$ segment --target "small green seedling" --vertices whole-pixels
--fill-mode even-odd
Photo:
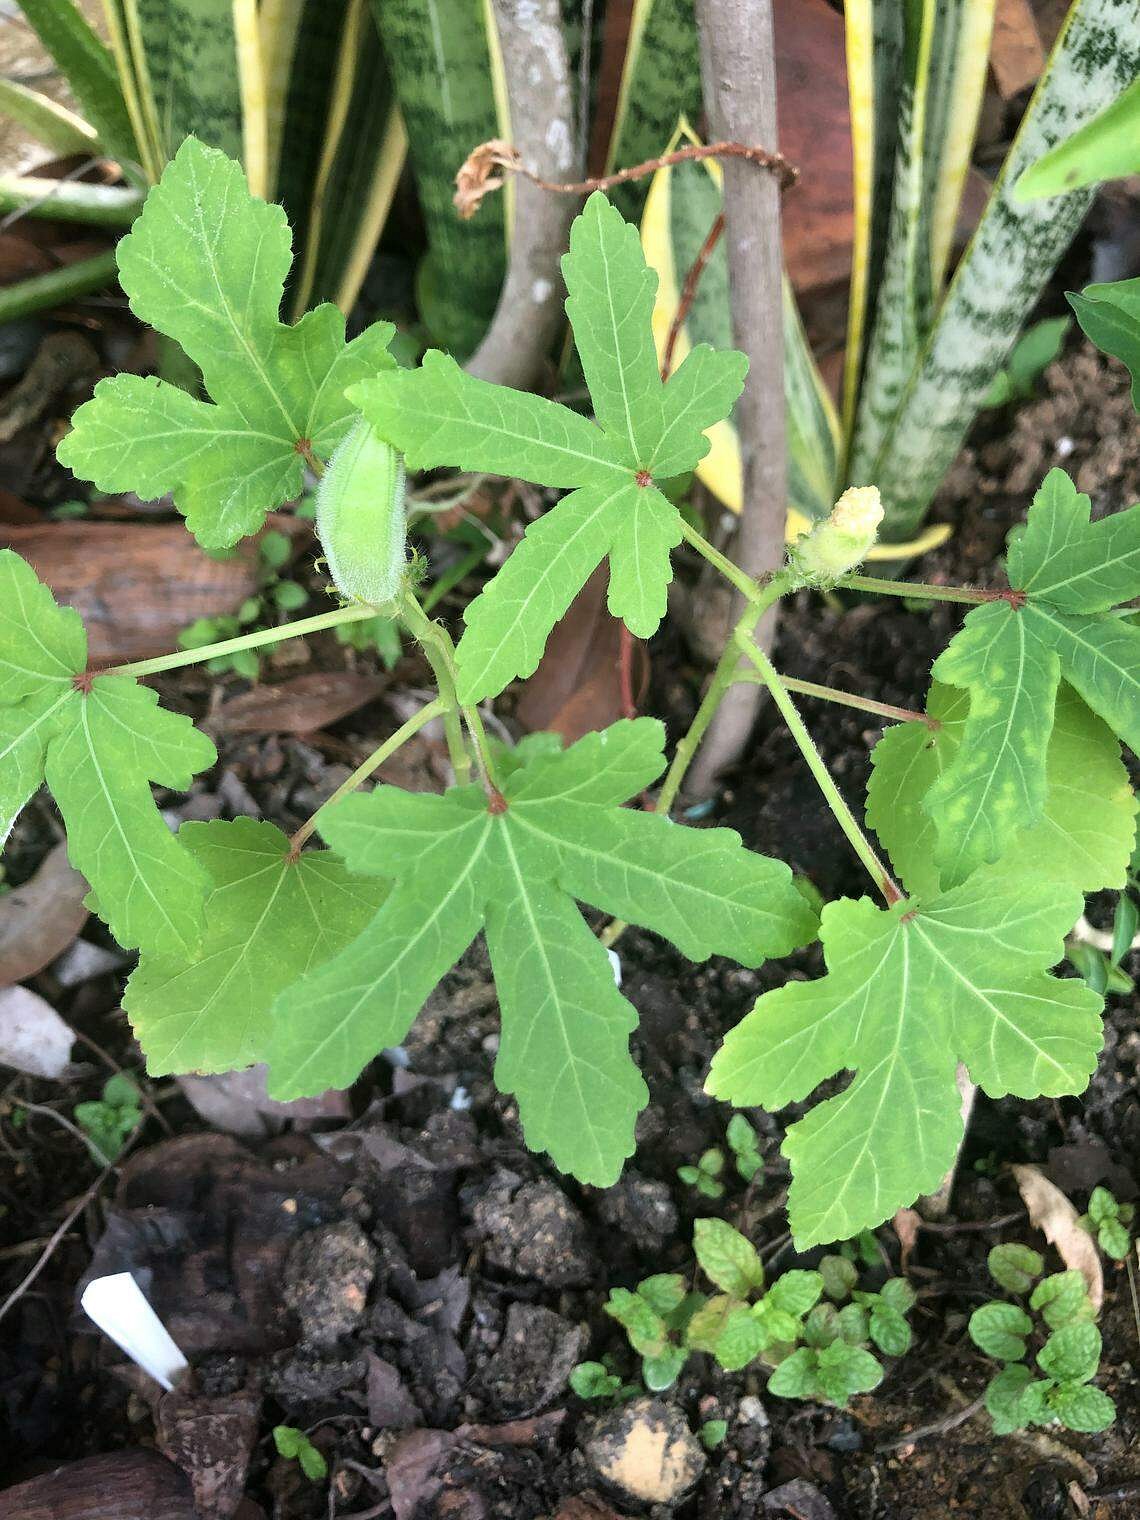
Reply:
[[[320,1481],[327,1476],[328,1466],[325,1458],[300,1429],[284,1425],[274,1426],[272,1433],[274,1442],[279,1455],[288,1460],[296,1460],[305,1476],[312,1481]]]
[[[1072,322],[1067,316],[1042,320],[1030,326],[1018,340],[1010,354],[1005,367],[996,374],[981,404],[984,409],[994,409],[1032,398],[1038,380],[1045,370],[1060,354]]]
[[[678,1178],[685,1184],[696,1188],[701,1195],[713,1200],[720,1200],[725,1194],[725,1185],[720,1179],[724,1169],[725,1159],[723,1151],[714,1147],[703,1152],[696,1165],[683,1165],[677,1169]]]
[[[642,1375],[647,1388],[656,1392],[672,1386],[680,1375],[689,1354],[683,1336],[690,1319],[704,1301],[702,1295],[688,1293],[683,1275],[678,1274],[657,1274],[641,1281],[635,1290],[612,1289],[604,1310],[622,1325],[633,1349],[642,1357]]]
[[[1028,1293],[1028,1309],[1009,1301],[992,1301],[975,1310],[969,1321],[969,1336],[983,1353],[1004,1364],[986,1388],[985,1404],[997,1433],[1006,1434],[1035,1425],[1059,1424],[1073,1431],[1092,1432],[1104,1429],[1116,1419],[1114,1401],[1090,1384],[1100,1368],[1101,1336],[1093,1321],[1095,1313],[1080,1272],[1069,1270],[1042,1277],[1044,1259],[1033,1249],[1013,1243],[994,1247],[987,1262],[997,1284],[1022,1298]],[[1034,1360],[1043,1377],[1036,1376],[1028,1358],[1035,1345]],[[1043,1325],[1037,1323],[1029,1311],[1035,1311]]]
[[[125,1073],[117,1072],[105,1082],[101,1099],[78,1103],[74,1110],[74,1119],[84,1133],[95,1160],[101,1165],[108,1165],[116,1160],[141,1120],[140,1094],[136,1083]]]
[[[733,1155],[737,1172],[745,1182],[751,1183],[763,1165],[755,1130],[742,1113],[735,1113],[729,1121],[726,1131],[726,1140]]]
[[[570,1371],[569,1382],[572,1391],[581,1399],[592,1402],[616,1402],[636,1395],[639,1391],[637,1385],[625,1382],[620,1375],[613,1371],[607,1359],[602,1361],[586,1361],[578,1364]]]
[[[1101,1251],[1115,1261],[1123,1261],[1128,1257],[1131,1247],[1131,1227],[1135,1211],[1131,1203],[1119,1204],[1108,1188],[1098,1186],[1092,1190],[1087,1213],[1078,1221],[1096,1240]]]
[[[258,588],[256,593],[246,598],[235,614],[198,618],[183,631],[179,639],[179,647],[186,650],[205,649],[217,643],[235,638],[244,631],[270,624],[275,612],[287,613],[299,610],[310,599],[307,590],[299,582],[281,577],[292,553],[289,537],[276,529],[264,533],[258,545]],[[220,674],[232,672],[248,680],[256,680],[260,672],[260,660],[254,649],[246,648],[205,659],[206,670]],[[233,556],[227,551],[218,551],[211,557],[225,559]]]
[[[699,1438],[706,1451],[710,1452],[719,1448],[724,1442],[727,1436],[728,1422],[723,1419],[714,1419],[703,1422],[699,1430]]]

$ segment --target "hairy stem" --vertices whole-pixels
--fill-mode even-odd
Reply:
[[[725,232],[734,347],[748,355],[750,371],[735,415],[742,453],[743,494],[733,558],[752,580],[778,568],[783,559],[786,509],[786,445],[783,370],[782,265],[779,180],[743,159],[728,158],[723,167]],[[703,87],[710,137],[762,145],[773,154],[777,147],[776,92],[772,0],[696,0]],[[709,791],[717,775],[741,755],[761,701],[759,687],[734,683],[724,697],[690,781],[695,792]],[[775,632],[775,617],[769,617],[758,636],[770,648]],[[739,596],[729,618],[738,620],[744,607]]]
[[[466,784],[471,778],[472,760],[463,738],[460,706],[456,692],[454,646],[445,629],[427,616],[412,592],[406,589],[399,604],[399,615],[407,630],[419,644],[432,668],[440,698],[444,704],[444,726],[449,755],[457,784]]]
[[[683,538],[714,568],[729,581],[743,600],[753,604],[759,603],[765,597],[762,587],[730,559],[718,550],[693,526],[681,516],[680,525]],[[771,599],[765,599],[765,606],[769,605]]]
[[[788,676],[780,672],[780,679],[787,690],[860,710],[891,720],[903,722],[921,722],[933,731],[942,727],[940,721],[923,712],[877,701],[838,689]],[[737,681],[750,682],[766,685],[766,679],[756,670],[738,670],[733,678]]]
[[[485,793],[497,810],[505,809],[505,802],[496,777],[494,764],[481,715],[476,706],[464,706],[461,711],[474,747],[476,764]]]
[[[273,644],[340,625],[377,616],[378,609],[368,604],[355,605],[269,629],[260,630],[194,649],[110,667],[94,674],[105,675],[127,675],[139,677],[205,662],[216,657]]]
[[[335,804],[354,791],[398,749],[424,727],[445,711],[445,702],[437,697],[409,719],[371,753],[290,838],[290,856],[296,858],[304,844],[314,832],[322,815]]]
[[[849,842],[890,906],[904,897],[860,828],[829,772],[781,678],[762,649],[758,647],[745,630],[738,629],[733,638],[744,655],[758,670],[836,819]]]
[[[841,578],[835,585],[841,588],[910,599],[918,599],[971,604],[980,604],[1008,598],[1006,592],[900,581],[850,574]]]

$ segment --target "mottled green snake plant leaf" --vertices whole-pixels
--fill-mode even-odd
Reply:
[[[67,826],[69,860],[90,882],[96,905],[121,945],[131,948],[144,946],[185,958],[194,952],[202,935],[207,876],[167,828],[151,794],[151,782],[185,791],[194,774],[215,763],[215,746],[184,717],[159,707],[156,692],[122,675],[87,676],[87,638],[78,613],[57,604],[26,562],[9,549],[0,551],[0,844],[6,838],[18,813],[45,779]]]
[[[404,452],[410,469],[449,466],[513,476],[570,491],[557,506],[529,528],[521,544],[465,614],[466,629],[458,650],[460,698],[468,704],[495,695],[514,677],[535,670],[550,632],[593,570],[608,556],[610,571],[609,608],[638,638],[652,636],[665,612],[671,551],[681,540],[680,515],[654,483],[692,468],[708,449],[705,431],[729,413],[744,383],[747,364],[742,355],[696,348],[666,384],[660,381],[651,326],[656,278],[647,268],[637,234],[600,193],[594,193],[574,225],[563,267],[575,340],[594,404],[597,425],[557,403],[473,379],[443,354],[429,354],[420,370],[389,373],[352,387],[349,394],[382,437]]]
[[[576,899],[665,935],[693,960],[722,952],[750,966],[805,942],[814,932],[814,917],[783,864],[746,851],[733,831],[677,827],[660,816],[623,809],[620,804],[653,782],[663,768],[663,727],[655,720],[639,718],[589,735],[564,752],[535,751],[504,783],[504,808],[490,808],[480,786],[461,786],[440,797],[383,786],[330,807],[320,832],[354,874],[391,881],[391,891],[367,927],[338,954],[280,995],[261,1057],[270,1063],[270,1092],[281,1099],[350,1084],[380,1048],[399,1045],[426,998],[482,928],[485,932],[501,1005],[502,1032],[494,1076],[501,1090],[515,1094],[527,1143],[585,1182],[609,1186],[634,1148],[634,1122],[648,1095],[628,1048],[637,1013],[618,990],[608,954],[582,918]]]
[[[240,164],[188,137],[149,195],[143,212],[118,247],[120,280],[136,316],[177,342],[200,368],[210,403],[156,378],[120,374],[97,384],[94,397],[74,414],[73,429],[58,448],[60,461],[103,491],[131,491],[149,501],[170,492],[196,538],[208,550],[227,547],[260,528],[267,512],[301,494],[306,452],[325,462],[356,419],[345,388],[394,364],[387,350],[391,324],[377,324],[346,344],[344,315],[331,305],[318,306],[292,327],[279,322],[279,310],[291,259],[289,230],[282,209],[250,195]]]
[[[1017,832],[1040,822],[1046,807],[1048,757],[1059,683],[1062,678],[1132,751],[1140,752],[1140,628],[1113,610],[1140,594],[1140,505],[1091,523],[1089,497],[1079,494],[1065,472],[1054,468],[1037,491],[1023,532],[1011,537],[1007,558],[1011,591],[969,613],[962,628],[933,666],[935,679],[969,691],[970,707],[960,748],[927,793],[926,804],[937,833],[934,859],[946,887],[963,880],[973,868],[1005,856]]]
[[[707,1090],[738,1105],[761,1104],[771,1109],[806,1100],[822,1081],[852,1071],[850,1083],[789,1127],[783,1146],[793,1172],[788,1215],[798,1248],[846,1238],[881,1222],[939,1184],[953,1162],[963,1133],[957,1064],[991,1097],[1072,1094],[1084,1088],[1100,1050],[1100,999],[1080,980],[1058,980],[1047,973],[1063,954],[1063,939],[1082,907],[1080,894],[1067,884],[1007,874],[1000,865],[976,870],[964,884],[920,903],[905,900],[883,910],[867,899],[835,901],[823,909],[821,932],[828,973],[814,982],[792,982],[762,996],[714,1058]]]

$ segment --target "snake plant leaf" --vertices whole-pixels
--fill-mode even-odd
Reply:
[[[887,0],[871,0],[846,12],[857,178],[857,225],[854,285],[866,294],[865,342],[853,306],[845,382],[853,409],[848,450],[847,483],[877,482],[876,461],[928,333],[946,265],[985,81],[995,0],[923,0],[920,4],[900,7]],[[859,62],[876,43],[884,48],[884,59],[875,59],[873,89],[886,90],[892,111],[889,215],[876,220],[869,200],[874,174],[888,172],[875,144],[866,141],[870,112],[861,109],[868,84]],[[887,85],[882,72],[894,64],[894,78]],[[868,269],[874,269],[874,286],[864,284]],[[878,101],[874,107],[875,127],[882,124]],[[869,172],[861,167],[869,156],[877,162]],[[857,405],[852,389],[858,376]]]
[[[159,164],[168,162],[184,139],[190,135],[236,159],[243,150],[243,116],[233,0],[135,0],[131,7],[137,14],[138,47],[134,54],[143,113],[149,121]]]
[[[773,1110],[805,1100],[820,1083],[846,1070],[855,1073],[849,1085],[789,1127],[783,1148],[793,1167],[788,1216],[798,1248],[849,1237],[879,1223],[937,1185],[952,1163],[963,1131],[955,1072],[959,1060],[988,1095],[1058,1095],[1082,1091],[1095,1065],[1100,1043],[1099,998],[1082,983],[1047,974],[1063,953],[1063,938],[1080,911],[1081,898],[1071,887],[983,868],[962,885],[918,905],[905,901],[881,910],[867,899],[832,902],[823,909],[821,936],[829,972],[816,982],[793,982],[763,996],[714,1057],[707,1088],[738,1106],[761,1104]]]
[[[637,165],[669,151],[679,118],[698,121],[703,110],[703,102],[699,44],[693,0],[635,0],[628,18],[628,32],[616,107],[603,173]],[[639,222],[648,191],[647,180],[639,179],[613,189],[614,204],[630,222]],[[617,15],[612,24],[620,26],[626,17]]]
[[[497,694],[512,677],[535,670],[551,629],[592,571],[608,555],[610,570],[609,607],[637,637],[651,637],[665,612],[671,550],[681,539],[681,516],[654,483],[705,452],[705,430],[734,402],[747,370],[743,356],[700,353],[665,386],[657,369],[651,326],[653,282],[635,235],[600,193],[593,194],[574,226],[564,268],[577,344],[594,393],[598,426],[559,404],[474,379],[447,356],[429,352],[420,370],[392,372],[350,388],[349,396],[382,437],[404,453],[411,469],[446,465],[521,477],[549,487],[577,487],[550,512],[529,527],[520,546],[465,612],[466,630],[458,648],[459,693],[466,704]]]
[[[885,511],[883,540],[897,542],[912,534],[952,461],[994,377],[1001,368],[1040,293],[1088,211],[1093,192],[1083,188],[1046,201],[1021,202],[1013,190],[1024,169],[1095,116],[1140,75],[1140,13],[1132,0],[1075,0],[978,225],[946,291],[869,474],[881,490]]]
[[[268,511],[301,494],[305,449],[326,461],[356,418],[343,392],[352,383],[394,363],[387,352],[391,324],[377,324],[346,345],[343,314],[330,305],[319,307],[291,328],[279,322],[279,310],[290,261],[290,237],[282,211],[249,195],[239,164],[188,138],[153,190],[130,235],[118,244],[120,278],[137,316],[180,344],[200,368],[213,403],[198,400],[161,381],[121,375],[99,382],[93,399],[78,410],[58,452],[61,462],[105,491],[131,490],[149,500],[170,491],[199,542],[208,549],[226,548],[260,527]]]
[[[408,153],[426,226],[429,252],[416,277],[419,306],[434,342],[463,359],[473,352],[496,308],[506,267],[508,241],[505,197],[491,196],[474,219],[458,219],[453,201],[456,173],[474,146],[492,139],[510,139],[506,102],[500,95],[501,63],[492,7],[480,0],[371,0],[400,112],[407,132]]]
[[[618,723],[560,753],[538,752],[504,782],[505,810],[491,811],[479,786],[460,787],[439,798],[384,786],[331,807],[320,832],[353,872],[395,882],[373,921],[344,950],[279,996],[265,1050],[274,1096],[291,1096],[349,1084],[382,1046],[400,1043],[428,993],[484,927],[501,1002],[502,1035],[495,1077],[501,1089],[515,1093],[528,1145],[548,1151],[558,1166],[597,1186],[611,1184],[633,1148],[633,1124],[648,1095],[627,1047],[637,1014],[616,988],[608,956],[573,904],[575,897],[670,935],[691,954],[725,953],[751,965],[809,939],[815,923],[786,866],[745,851],[735,833],[681,829],[663,819],[626,813],[616,804],[650,784],[663,769],[663,727],[653,719]]]
[[[1137,554],[1140,506],[1090,524],[1088,504],[1061,470],[1053,470],[1035,496],[1024,532],[1010,543],[1008,567],[1015,589],[1000,599],[974,609],[932,669],[936,679],[970,691],[970,709],[959,751],[932,786],[925,803],[938,831],[935,858],[946,886],[963,879],[973,867],[1006,854],[1016,832],[1039,822],[1045,807],[1047,754],[1058,682],[1066,679],[1094,712],[1135,751],[1140,743],[1140,628],[1112,614],[1111,604],[1140,595],[1140,558]]]
[[[127,165],[140,162],[140,152],[111,52],[93,30],[73,0],[21,0],[22,13],[58,66],[88,120],[96,130],[106,151]]]
[[[152,797],[150,782],[186,791],[194,774],[215,763],[215,748],[185,717],[159,707],[156,692],[120,675],[87,676],[86,635],[75,611],[60,607],[26,562],[10,550],[2,550],[0,564],[0,842],[7,836],[16,815],[45,778],[64,818],[70,861],[89,881],[98,909],[122,946],[165,949],[184,958],[195,951],[201,935],[206,876],[168,829]]]
[[[1103,351],[1123,362],[1131,373],[1133,406],[1140,413],[1140,278],[1110,283],[1089,285],[1080,293],[1068,293],[1067,297],[1086,336]]]
[[[1000,865],[1010,872],[1020,872],[1028,861],[1039,878],[1068,884],[1083,893],[1124,886],[1135,833],[1136,802],[1115,736],[1066,683],[1060,684],[1046,762],[1046,795],[1042,819],[1015,834]],[[922,804],[943,771],[953,763],[962,746],[969,706],[967,692],[935,682],[931,689],[926,710],[939,726],[933,730],[921,723],[904,723],[887,730],[872,752],[873,769],[867,792],[867,822],[878,835],[908,893],[922,900],[938,895],[943,883],[935,858],[936,838],[933,818]],[[956,879],[958,862],[952,858],[949,878]]]
[[[301,976],[328,960],[362,930],[386,894],[386,885],[375,878],[354,877],[327,851],[306,851],[294,857],[285,835],[270,823],[242,818],[185,824],[179,837],[186,853],[206,871],[210,884],[205,906],[205,938],[196,957],[144,952],[123,999],[152,1076],[189,1071],[214,1072],[240,1068],[257,1060],[269,1031],[275,995]]]

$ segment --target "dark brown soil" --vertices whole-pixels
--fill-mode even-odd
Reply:
[[[376,1063],[353,1093],[358,1118],[347,1128],[245,1143],[207,1132],[174,1087],[153,1092],[171,1139],[152,1118],[114,1184],[113,1203],[88,1206],[0,1327],[0,1405],[7,1481],[85,1454],[154,1442],[154,1411],[118,1370],[122,1361],[75,1313],[76,1286],[88,1270],[134,1270],[196,1367],[198,1395],[234,1433],[258,1410],[247,1490],[266,1514],[296,1520],[325,1516],[609,1520],[616,1514],[719,1520],[774,1514],[809,1520],[956,1520],[959,1516],[1039,1520],[1140,1516],[1140,1330],[1124,1271],[1109,1271],[1103,1385],[1118,1402],[1119,1422],[1103,1436],[995,1439],[985,1416],[953,1418],[982,1392],[988,1368],[965,1334],[965,1320],[986,1291],[985,1254],[999,1239],[1032,1239],[1005,1164],[1029,1160],[1047,1167],[1079,1205],[1100,1179],[1130,1197],[1140,1182],[1139,1036],[1135,1003],[1110,1004],[1102,1064],[1082,1099],[978,1103],[947,1229],[921,1231],[908,1270],[919,1293],[914,1350],[891,1367],[882,1389],[843,1413],[766,1397],[762,1374],[727,1374],[695,1355],[668,1399],[695,1428],[723,1417],[729,1433],[681,1504],[643,1509],[613,1495],[569,1503],[602,1485],[585,1452],[595,1412],[569,1393],[566,1374],[578,1359],[612,1353],[626,1372],[636,1371],[621,1332],[601,1311],[608,1290],[661,1270],[690,1271],[692,1218],[716,1211],[746,1229],[776,1271],[800,1264],[784,1234],[782,1128],[798,1113],[753,1114],[765,1165],[751,1186],[731,1180],[722,1203],[708,1203],[678,1181],[675,1170],[722,1140],[728,1113],[701,1090],[711,1051],[763,989],[818,969],[815,950],[754,972],[717,959],[695,968],[653,936],[630,930],[619,943],[625,989],[642,1016],[633,1048],[652,1091],[635,1158],[619,1186],[604,1193],[572,1184],[523,1149],[512,1107],[491,1084],[498,1014],[481,943],[443,982],[408,1037],[405,1068]],[[936,507],[956,533],[922,568],[923,578],[978,583],[998,574],[994,559],[1045,468],[1062,461],[1106,511],[1140,495],[1140,448],[1122,373],[1081,346],[1047,372],[1042,398],[1010,417],[986,417]],[[71,1090],[18,1078],[0,1092],[0,1298],[20,1281],[56,1225],[99,1171],[70,1133],[19,1106],[96,1096],[108,1068],[90,1049]],[[788,672],[908,706],[921,704],[931,661],[955,626],[954,610],[908,611],[902,604],[827,606],[805,596],[785,616],[777,654]],[[768,714],[716,813],[753,847],[786,858],[828,897],[866,889],[790,740]],[[331,788],[332,755],[289,739],[231,741],[223,813],[254,805],[289,826]],[[122,973],[110,972],[68,991],[47,971],[33,983],[73,1024],[124,1064],[138,1064],[117,1004]],[[877,728],[864,714],[822,703],[804,705],[813,734],[850,802],[860,805]],[[653,653],[669,680],[652,688],[648,706],[680,728],[702,673],[672,642]],[[310,1483],[275,1454],[269,1431],[279,1423],[305,1428],[330,1462],[330,1482]],[[28,811],[9,847],[14,878],[29,874],[56,836],[49,807]],[[199,712],[204,690],[189,680],[170,692]],[[363,717],[337,725],[345,760]],[[899,1242],[887,1226],[879,1236],[897,1271]]]

